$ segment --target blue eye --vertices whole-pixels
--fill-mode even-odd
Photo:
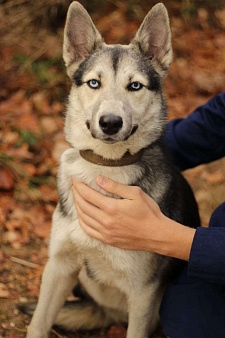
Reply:
[[[98,89],[102,86],[101,85],[100,81],[93,79],[91,81],[90,79],[87,83],[90,88],[94,89]]]
[[[129,84],[127,88],[129,91],[138,91],[143,88],[143,85],[139,82],[133,82]]]

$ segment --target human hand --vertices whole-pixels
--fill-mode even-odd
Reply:
[[[106,191],[122,197],[124,199],[116,199],[105,196],[82,183],[73,181],[73,189],[78,218],[81,226],[86,232],[90,236],[100,240],[110,245],[119,247],[124,249],[145,250],[149,247],[148,239],[154,237],[154,229],[158,226],[158,222],[162,222],[163,215],[155,202],[138,187],[128,186],[117,183],[109,179],[98,177],[97,184]]]
[[[102,177],[97,177],[97,184],[104,190],[119,196],[124,199],[117,199],[105,196],[82,183],[73,180],[73,191],[76,209],[80,225],[88,235],[105,243],[114,246],[124,249],[151,251],[166,255],[169,255],[183,259],[188,259],[193,238],[190,237],[189,245],[187,249],[183,242],[178,244],[178,253],[170,252],[175,240],[179,240],[185,236],[185,242],[187,235],[187,230],[193,230],[171,220],[164,215],[155,201],[141,190],[139,187],[127,186]],[[182,229],[183,232],[177,231]],[[186,251],[183,251],[184,246]]]

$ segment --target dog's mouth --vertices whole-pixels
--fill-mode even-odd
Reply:
[[[137,131],[138,127],[139,126],[135,124],[131,130],[127,135],[123,135],[122,137],[117,133],[113,134],[115,135],[110,135],[110,137],[106,134],[101,132],[99,135],[93,131],[91,130],[90,123],[89,121],[86,121],[86,125],[88,130],[90,131],[92,136],[94,139],[98,139],[102,141],[107,144],[111,144],[119,142],[128,140],[130,136],[131,136]]]

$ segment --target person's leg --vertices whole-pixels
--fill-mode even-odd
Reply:
[[[170,284],[164,296],[161,306],[160,313],[163,329],[165,334],[172,338],[225,338],[225,286],[217,284],[209,283],[203,280],[191,278],[188,278],[188,265],[186,265],[175,284]],[[225,211],[225,202],[214,211],[210,220],[209,227],[225,227],[224,215]]]
[[[160,314],[164,334],[171,338],[225,338],[225,293],[224,286],[203,282],[199,282],[188,280],[187,273],[187,265],[180,275],[176,283],[170,284],[166,292],[161,305]]]

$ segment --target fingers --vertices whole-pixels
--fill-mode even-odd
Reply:
[[[83,199],[78,190],[77,190],[73,187],[72,189],[74,197],[76,209],[77,208],[79,207],[79,210],[81,210],[83,214],[88,216],[97,221],[101,221],[104,217],[105,216],[102,210],[94,205],[88,202],[87,200]]]
[[[105,243],[111,245],[111,234],[109,229],[104,227],[104,226],[81,210],[77,203],[75,204],[77,211],[79,223],[80,225],[83,229],[88,235]]]
[[[161,213],[160,207],[159,206],[149,195],[145,194],[144,193],[143,197],[147,205],[152,212],[156,215],[159,215],[157,214]]]
[[[79,219],[79,223],[82,228],[87,234],[88,235],[93,238],[94,238],[103,242],[103,236],[97,231],[93,228],[89,226],[81,219]]]
[[[114,203],[115,199],[108,197],[95,190],[91,188],[85,184],[80,182],[76,182],[73,178],[72,180],[74,189],[79,193],[82,198],[91,204],[103,210],[107,209],[110,204]]]
[[[128,199],[136,199],[139,194],[140,194],[141,190],[139,187],[129,186],[114,181],[108,178],[102,177],[103,176],[98,176],[96,181],[99,186],[106,191],[114,194],[123,198]]]
[[[81,221],[89,227],[95,230],[95,231],[99,231],[100,224],[93,218],[88,215],[84,212],[80,208],[77,203],[76,206],[79,222]]]

